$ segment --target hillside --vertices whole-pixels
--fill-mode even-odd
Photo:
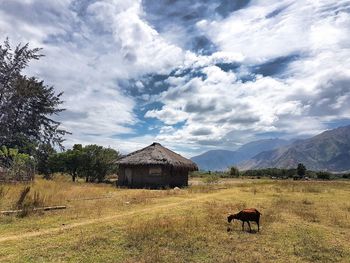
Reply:
[[[346,126],[324,132],[309,139],[301,140],[295,142],[289,145],[273,150],[262,152],[247,161],[242,162],[239,166],[242,169],[254,169],[271,167],[286,168],[291,168],[296,167],[299,162],[305,164],[308,169],[315,170],[344,171],[350,170],[350,126]]]
[[[238,163],[242,162],[251,158],[262,151],[266,151],[278,148],[289,143],[289,141],[276,138],[274,139],[269,139],[261,140],[250,142],[241,146],[237,151],[221,150],[214,150],[208,151],[200,155],[191,158],[192,161],[196,162],[200,169],[203,170],[219,171],[224,170],[233,165],[237,165]]]

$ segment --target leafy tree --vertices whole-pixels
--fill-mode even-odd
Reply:
[[[300,177],[304,177],[306,173],[306,168],[304,164],[300,163],[299,163],[297,167],[297,173]]]
[[[239,171],[237,167],[233,166],[231,167],[229,172],[230,176],[234,177],[238,177],[239,175]]]
[[[82,152],[80,172],[83,174],[86,179],[86,182],[90,181],[91,182],[97,181],[98,182],[102,182],[107,175],[114,173],[117,169],[116,161],[119,157],[119,153],[113,149],[107,148],[103,148],[102,146],[94,145],[88,145],[82,149]]]
[[[0,165],[5,167],[7,168],[11,167],[12,161],[13,156],[15,155],[17,150],[13,149],[9,149],[5,146],[2,146],[0,150]]]
[[[83,170],[82,163],[82,149],[83,149],[81,144],[75,144],[72,149],[68,150],[64,152],[58,153],[51,156],[50,157],[48,162],[52,172],[65,172],[71,175],[73,183],[79,175],[79,170]]]
[[[49,159],[50,168],[52,172],[63,172],[67,173],[71,175],[73,181],[75,181],[77,177],[85,177],[86,182],[102,182],[107,175],[114,173],[118,169],[115,161],[119,158],[119,153],[112,149],[96,145],[88,145],[83,148],[81,144],[77,144],[73,146],[73,148],[68,150],[64,152],[53,154]]]
[[[320,171],[316,173],[318,179],[326,180],[330,180],[331,176],[331,173],[324,171]]]
[[[21,181],[22,179],[33,180],[35,163],[33,158],[27,154],[19,153],[17,149],[7,148],[6,146],[2,146],[0,150],[0,161],[1,165],[2,165],[8,169],[8,179]]]
[[[0,45],[0,139],[0,145],[5,145],[10,148],[16,148],[23,152],[33,154],[34,149],[41,144],[62,146],[63,137],[67,132],[59,128],[60,123],[50,117],[64,110],[58,107],[62,104],[61,97],[62,93],[55,94],[54,88],[46,85],[41,81],[33,77],[29,77],[22,75],[22,70],[26,68],[31,60],[38,60],[41,56],[39,48],[30,49],[28,44],[24,45],[18,45],[14,50],[11,48],[8,40],[6,40],[3,45]]]
[[[44,178],[48,179],[50,178],[51,170],[49,161],[49,157],[55,153],[56,153],[55,149],[49,144],[40,144],[38,148],[37,146],[36,152],[37,168],[37,172],[44,175]]]

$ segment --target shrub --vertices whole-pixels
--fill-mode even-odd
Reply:
[[[239,177],[239,171],[237,167],[233,166],[230,168],[230,169],[229,173],[230,177]]]
[[[210,175],[206,177],[203,179],[203,181],[204,183],[209,184],[213,184],[218,182],[219,180],[219,176],[215,175]]]
[[[7,169],[4,180],[12,180],[19,181],[26,180],[24,181],[32,180],[34,176],[34,158],[27,154],[19,153],[18,149],[7,148],[6,146],[2,146],[0,150],[0,166],[6,167]]]
[[[318,179],[326,180],[330,180],[331,178],[331,173],[325,171],[321,171],[316,173]]]
[[[300,163],[299,163],[297,167],[297,174],[301,177],[305,176],[306,172],[306,168],[304,164]]]

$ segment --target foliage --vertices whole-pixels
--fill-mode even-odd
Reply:
[[[6,145],[11,148],[16,148],[23,152],[33,155],[36,146],[43,144],[56,145],[61,146],[64,136],[67,132],[59,128],[60,123],[50,117],[62,111],[58,106],[62,104],[61,97],[62,93],[56,94],[53,87],[46,86],[43,82],[33,77],[29,77],[22,75],[22,71],[27,67],[29,62],[33,60],[37,60],[41,57],[39,48],[30,49],[28,44],[24,45],[18,45],[13,51],[8,40],[7,40],[0,47],[0,145]]]
[[[218,176],[215,174],[210,174],[209,176],[205,177],[204,176],[203,182],[207,184],[214,184],[219,182],[219,176]]]
[[[49,164],[51,168],[52,172],[65,172],[71,175],[74,182],[77,177],[85,177],[87,182],[102,182],[107,175],[117,172],[117,166],[115,161],[120,157],[118,152],[110,148],[105,148],[101,146],[95,145],[88,145],[84,147],[79,144],[75,144],[73,148],[63,152],[52,155],[49,159]]]
[[[291,169],[273,168],[265,168],[267,169],[248,170],[241,172],[242,177],[243,176],[258,177],[267,177],[286,178],[290,178],[294,176],[296,172],[296,170],[295,169]]]
[[[70,174],[72,178],[72,181],[75,182],[78,175],[79,169],[82,170],[81,164],[82,154],[82,146],[79,144],[75,144],[73,148],[63,152],[52,155],[49,159],[49,164],[51,168],[52,171],[57,172],[64,172]]]
[[[350,179],[350,174],[342,174],[341,178],[342,177],[344,179]]]
[[[279,179],[284,179],[291,178],[300,179],[300,176],[297,175],[297,169],[269,168],[264,168],[266,169],[247,170],[239,172],[239,176],[245,177],[249,177],[262,178],[267,177]],[[350,174],[336,173],[325,172],[319,171],[306,170],[305,176],[309,178],[328,179],[327,176],[328,174],[329,179],[337,179],[344,178],[342,179],[350,178]],[[189,176],[193,178],[206,178],[211,176],[215,176],[219,178],[230,178],[234,177],[230,174],[230,171],[222,172],[224,171],[218,172],[214,172],[196,171],[190,173]],[[325,178],[320,178],[319,176],[323,177],[325,173]]]
[[[300,163],[299,163],[297,167],[297,173],[300,177],[304,177],[306,173],[306,168],[304,164]]]
[[[80,172],[83,174],[87,181],[93,182],[95,181],[102,182],[106,176],[106,175],[111,174],[117,171],[116,161],[119,155],[118,152],[110,148],[103,148],[102,146],[94,145],[89,145],[84,147],[82,151]]]
[[[36,151],[37,168],[37,172],[44,175],[46,179],[49,179],[51,172],[51,170],[49,160],[50,156],[54,154],[56,152],[54,148],[49,144],[40,144]]]
[[[194,171],[189,173],[189,177],[201,178],[205,178],[213,175],[219,178],[230,178],[230,177],[229,173],[221,171],[217,171],[213,172],[209,171]]]
[[[233,166],[230,168],[230,169],[229,173],[231,177],[238,177],[239,175],[239,171],[237,167]]]
[[[26,180],[31,180],[34,175],[34,169],[35,163],[33,158],[27,154],[19,153],[17,149],[7,148],[6,146],[2,146],[0,150],[0,164],[8,169],[7,174],[7,179],[20,181],[25,179]]]
[[[318,179],[326,180],[330,180],[331,178],[331,173],[324,171],[320,171],[316,173]]]

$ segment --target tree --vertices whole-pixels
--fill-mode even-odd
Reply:
[[[118,152],[110,148],[103,148],[102,146],[94,145],[89,145],[82,148],[81,166],[80,171],[84,176],[86,178],[86,182],[95,182],[93,181],[102,182],[107,175],[114,173],[117,169],[116,161],[119,156]]]
[[[49,157],[57,152],[55,150],[50,144],[40,144],[39,147],[37,147],[35,155],[36,156],[37,166],[37,172],[44,175],[44,178],[49,179],[50,179],[51,170],[49,161]]]
[[[64,172],[70,174],[74,183],[77,177],[85,177],[86,182],[103,182],[106,176],[115,172],[116,172],[117,168],[116,161],[119,156],[118,152],[112,149],[96,145],[88,145],[83,148],[81,144],[77,144],[73,146],[73,148],[68,150],[64,152],[53,154],[49,159],[50,168],[52,172]]]
[[[300,177],[304,177],[306,173],[306,168],[304,164],[300,163],[299,163],[297,167],[297,173]]]
[[[324,171],[320,171],[316,173],[318,179],[326,180],[330,180],[331,176],[331,173]]]
[[[22,70],[26,68],[31,60],[38,60],[41,56],[39,48],[30,49],[28,44],[24,45],[18,45],[13,51],[8,40],[6,40],[3,45],[0,45],[0,139],[0,145],[5,145],[10,148],[16,148],[23,152],[33,155],[36,147],[42,144],[62,147],[63,137],[67,132],[59,128],[60,123],[50,117],[64,110],[58,107],[62,104],[61,97],[62,93],[56,94],[53,87],[48,86],[34,77],[29,77],[22,75]]]
[[[75,144],[72,149],[59,153],[50,156],[49,161],[49,166],[51,167],[51,171],[54,172],[65,172],[71,175],[73,183],[79,175],[79,170],[83,170],[82,163],[82,149],[83,149],[81,144]]]
[[[230,176],[234,177],[238,177],[239,175],[239,171],[237,167],[233,166],[231,167],[229,172]]]
[[[34,168],[35,163],[33,158],[27,154],[19,153],[17,149],[7,148],[6,146],[2,146],[0,150],[0,164],[8,169],[7,175],[8,177],[7,179],[18,181],[27,180],[32,180],[34,175]]]

